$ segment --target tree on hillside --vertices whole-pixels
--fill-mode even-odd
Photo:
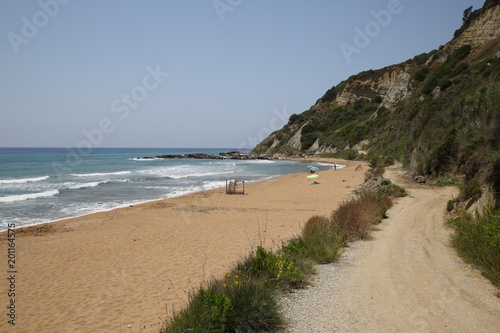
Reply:
[[[462,21],[463,19],[463,23],[464,22],[468,21],[470,17],[470,15],[472,11],[473,6],[472,6],[468,7],[468,8],[464,10]]]

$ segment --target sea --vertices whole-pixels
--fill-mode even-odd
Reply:
[[[236,179],[251,182],[266,180],[283,175],[301,172],[308,172],[310,167],[314,166],[321,170],[333,169],[333,164],[282,160],[221,160],[199,159],[143,159],[160,155],[179,155],[195,153],[217,154],[236,150],[229,148],[210,149],[200,148],[179,149],[167,148],[95,148],[89,151],[79,151],[69,148],[0,148],[0,231],[6,230],[9,223],[17,228],[60,220],[166,198],[174,197],[196,192],[224,187],[227,180]]]

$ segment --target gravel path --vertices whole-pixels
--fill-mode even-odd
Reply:
[[[338,263],[317,266],[318,274],[313,277],[311,287],[290,294],[283,298],[284,315],[290,325],[281,333],[298,332],[478,332],[500,332],[500,298],[496,297],[497,290],[475,270],[462,263],[448,245],[449,231],[443,226],[446,202],[456,194],[453,188],[433,188],[402,183],[399,177],[400,171],[391,167],[385,175],[408,190],[410,196],[396,200],[394,207],[388,212],[389,218],[384,220],[372,234],[373,240],[352,243]]]
[[[282,304],[285,314],[286,319],[290,324],[288,328],[279,333],[301,333],[314,332],[318,333],[337,332],[347,332],[347,327],[355,327],[360,319],[355,318],[355,314],[344,308],[335,305],[338,299],[347,299],[352,292],[351,288],[347,290],[342,282],[349,278],[350,272],[360,256],[363,256],[366,250],[366,242],[359,241],[350,244],[349,250],[345,252],[337,263],[316,266],[317,273],[313,278],[311,282],[312,286],[287,295],[282,300]],[[351,332],[357,332],[355,329]]]

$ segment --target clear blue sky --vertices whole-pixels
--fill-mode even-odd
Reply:
[[[39,1],[1,0],[0,5],[0,111],[0,147],[249,147],[283,125],[289,115],[305,111],[332,86],[360,71],[380,68],[407,60],[418,54],[430,51],[449,41],[461,25],[463,10],[472,5],[478,10],[485,0],[376,0],[372,1],[324,0],[142,0],[43,0]],[[347,55],[340,45],[349,45],[358,50]],[[368,40],[356,36],[360,30],[367,34]]]

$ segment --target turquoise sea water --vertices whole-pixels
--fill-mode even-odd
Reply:
[[[48,222],[126,206],[225,186],[225,179],[235,179],[249,181],[256,181],[268,179],[282,175],[300,172],[307,172],[309,163],[293,161],[243,160],[154,159],[142,159],[142,157],[169,154],[203,153],[212,154],[230,151],[234,149],[186,149],[102,148],[79,152],[68,148],[0,148],[0,231],[7,230],[7,223],[14,223],[18,227]],[[314,163],[320,170],[331,169],[333,165],[318,163]]]

